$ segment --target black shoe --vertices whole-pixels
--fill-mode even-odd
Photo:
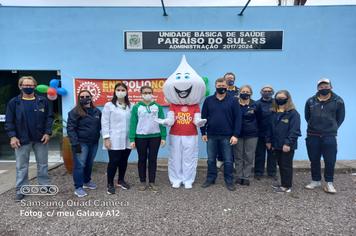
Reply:
[[[272,189],[278,189],[282,186],[278,183],[274,183],[271,185]]]
[[[256,175],[255,174],[254,179],[259,180],[261,180],[262,176],[260,175]]]
[[[123,180],[121,181],[119,181],[117,185],[119,187],[125,190],[126,190],[130,189],[130,185],[126,182]]]
[[[109,185],[107,189],[107,194],[109,194],[110,195],[115,194],[115,187],[113,185]]]
[[[232,184],[226,184],[226,188],[230,191],[235,191],[236,189],[236,187]]]
[[[242,181],[242,185],[249,186],[250,185],[250,181],[247,179],[243,179]]]
[[[235,182],[237,184],[243,185],[243,179],[237,178]]]
[[[206,188],[211,186],[212,185],[216,183],[209,181],[205,181],[201,186],[202,188]]]
[[[18,194],[16,194],[15,201],[22,201],[20,200],[24,199],[25,195],[20,193]]]

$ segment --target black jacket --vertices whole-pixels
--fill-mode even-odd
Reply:
[[[326,101],[319,101],[316,95],[308,99],[305,105],[305,119],[308,123],[307,132],[308,135],[327,136],[336,136],[338,128],[340,127],[344,120],[345,116],[345,107],[344,102],[341,97],[332,92],[331,98]]]
[[[242,119],[241,132],[239,136],[239,137],[243,138],[254,137],[258,137],[258,131],[257,114],[257,110],[256,103],[252,100],[251,99],[249,104],[245,106],[240,105],[240,107],[242,115]]]
[[[28,144],[32,141],[36,142],[40,142],[44,134],[52,135],[53,115],[51,106],[49,106],[48,101],[45,97],[35,95],[35,119],[36,127],[26,127],[28,126],[26,121],[27,117],[25,116],[24,105],[22,98],[22,95],[18,95],[10,100],[7,106],[6,112],[5,125],[5,129],[9,137],[17,137],[20,141],[21,145]],[[30,133],[35,134],[34,140],[30,140],[29,133],[29,129],[34,130]]]
[[[257,119],[258,125],[259,137],[266,137],[268,132],[268,129],[270,125],[272,114],[272,105],[273,99],[267,101],[261,98],[257,102],[256,100],[257,114]]]
[[[301,136],[300,126],[301,122],[299,113],[295,110],[291,110],[284,112],[272,112],[270,127],[268,134],[266,138],[266,142],[272,144],[272,148],[278,150],[282,150],[283,145],[288,145],[293,150],[297,149],[297,140],[299,136]]]
[[[100,137],[101,123],[101,111],[95,107],[90,113],[89,111],[86,115],[82,117],[78,114],[74,107],[68,114],[67,129],[67,133],[69,137],[70,141],[73,146],[79,143],[91,143],[89,144],[97,143]]]

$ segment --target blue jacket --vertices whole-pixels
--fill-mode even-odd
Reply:
[[[242,121],[241,132],[239,136],[239,137],[243,138],[254,137],[258,137],[258,131],[257,114],[257,110],[256,103],[252,100],[251,99],[249,104],[245,106],[240,105],[240,107],[242,115]]]
[[[331,98],[328,100],[323,102],[319,101],[316,95],[308,99],[305,105],[305,119],[308,123],[307,134],[309,135],[326,136],[336,136],[338,129],[344,121],[345,117],[345,107],[344,102],[341,97],[340,97],[333,92]]]
[[[34,127],[27,127],[24,105],[22,98],[22,95],[18,95],[10,100],[7,105],[5,123],[5,129],[9,137],[17,137],[22,145],[29,144],[31,141],[36,142],[40,142],[44,134],[52,135],[53,116],[53,112],[51,107],[50,107],[46,98],[41,96],[35,95],[35,107],[34,114],[36,126]],[[30,128],[32,134],[36,134],[32,138],[35,140],[30,140],[29,133]]]
[[[76,145],[80,143],[87,143],[92,144],[97,143],[100,137],[101,123],[101,111],[97,108],[92,109],[90,113],[89,111],[85,116],[81,117],[77,112],[74,107],[68,114],[67,127],[67,133],[72,146]]]
[[[266,142],[272,144],[272,148],[279,150],[282,150],[283,145],[288,145],[293,150],[297,149],[297,140],[299,136],[301,136],[300,126],[301,122],[299,113],[294,109],[289,111],[283,112],[273,112],[269,130],[266,138]]]
[[[215,94],[206,98],[203,104],[201,117],[208,120],[205,126],[201,127],[201,131],[202,135],[210,135],[233,136],[238,137],[240,133],[242,120],[240,108],[238,102],[236,98],[227,94],[223,100],[218,100]]]
[[[268,132],[268,129],[270,125],[272,113],[272,103],[273,99],[267,101],[261,98],[257,102],[256,100],[257,113],[258,129],[259,133],[259,137],[266,137]]]

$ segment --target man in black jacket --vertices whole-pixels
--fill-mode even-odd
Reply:
[[[336,193],[336,190],[333,185],[334,170],[337,152],[337,142],[336,138],[338,129],[344,121],[345,115],[345,108],[343,99],[333,92],[331,83],[329,79],[324,78],[319,80],[317,86],[318,91],[317,94],[307,100],[305,107],[305,118],[308,124],[306,143],[308,154],[311,164],[311,171],[312,179],[311,183],[306,186],[307,189],[314,189],[321,186],[321,170],[320,161],[322,155],[325,163],[324,177],[326,184],[323,191],[330,193]]]
[[[50,181],[48,175],[48,143],[52,132],[53,116],[52,110],[48,103],[47,98],[35,95],[34,90],[37,85],[36,80],[31,76],[24,76],[19,79],[18,86],[21,91],[21,94],[11,99],[7,105],[6,115],[5,128],[10,139],[10,145],[15,150],[16,162],[16,200],[19,201],[23,199],[24,195],[21,191],[21,187],[29,184],[28,179],[28,173],[29,161],[31,149],[33,149],[37,164],[37,175],[38,183],[45,186],[49,185]]]

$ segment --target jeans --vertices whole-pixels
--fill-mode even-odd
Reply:
[[[281,186],[287,188],[291,188],[292,186],[293,172],[293,164],[294,150],[292,150],[288,152],[284,152],[281,150],[274,150],[273,152],[273,156],[274,156],[278,163],[280,174],[281,182]]]
[[[256,137],[250,137],[248,138],[240,138],[238,139],[238,143],[234,146],[233,150],[235,158],[236,170],[237,177],[240,179],[249,179],[251,174],[254,161],[255,157],[256,147],[258,138]]]
[[[335,136],[322,136],[324,137],[316,136],[307,136],[306,141],[307,150],[309,159],[311,163],[311,175],[313,181],[321,181],[321,167],[320,160],[322,155],[324,160],[325,165],[324,174],[324,178],[326,182],[333,182],[334,178],[334,169],[336,161],[337,149],[337,141]]]
[[[98,143],[91,144],[89,143],[80,143],[81,147],[81,153],[76,153],[74,145],[72,148],[74,163],[73,175],[74,185],[76,189],[84,186],[82,185],[88,183],[91,181],[91,176],[93,164],[97,151],[98,147]]]
[[[264,137],[259,137],[258,140],[256,149],[255,160],[255,164],[254,168],[255,176],[263,176],[264,174],[265,166],[266,154],[267,152],[267,172],[268,176],[276,176],[277,164],[275,159],[273,155],[272,156],[272,151],[267,149],[266,146],[266,142]]]
[[[35,142],[37,143],[33,143],[20,146],[18,149],[15,149],[16,163],[16,192],[20,194],[20,188],[24,185],[29,185],[28,175],[29,161],[31,149],[33,149],[35,155],[37,166],[37,176],[38,184],[43,185],[50,185],[50,180],[48,174],[48,144],[46,144]]]
[[[157,157],[160,144],[161,140],[161,137],[155,137],[151,138],[136,138],[135,141],[138,154],[138,170],[139,174],[140,182],[146,182],[147,163],[147,159],[148,161],[149,183],[155,183],[156,172],[157,166]]]
[[[208,135],[207,150],[208,158],[207,165],[208,163],[207,181],[210,182],[215,182],[217,175],[216,158],[218,153],[218,149],[220,148],[224,163],[224,177],[226,184],[233,184],[233,161],[232,148],[230,144],[230,136],[214,136]]]
[[[131,149],[126,149],[122,150],[108,150],[109,158],[109,162],[107,168],[107,181],[109,186],[113,186],[114,178],[117,170],[118,168],[119,176],[118,181],[124,181],[124,179],[127,167],[128,160],[129,154],[130,156]]]

